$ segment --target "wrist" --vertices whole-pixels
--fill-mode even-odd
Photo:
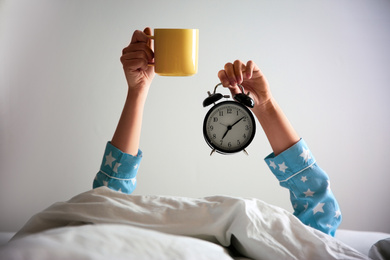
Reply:
[[[278,108],[278,105],[275,99],[271,96],[265,100],[265,101],[260,104],[255,106],[252,110],[257,117],[260,117],[273,115],[277,112]]]
[[[135,103],[144,103],[146,100],[148,93],[148,89],[150,89],[146,87],[144,88],[129,88],[127,94],[127,100],[131,101]]]
[[[262,127],[269,141],[275,155],[280,153],[290,147],[294,144],[300,140],[299,136],[296,132],[278,104],[274,98],[270,98],[267,102],[264,102],[253,111]]]

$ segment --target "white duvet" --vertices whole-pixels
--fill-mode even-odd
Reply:
[[[163,196],[145,196],[127,195],[102,187],[81,194],[66,202],[59,202],[33,217],[29,221],[6,246],[0,249],[0,259],[219,259],[232,259],[225,247],[234,248],[243,256],[253,259],[366,259],[368,258],[330,236],[306,226],[290,213],[282,209],[265,203],[257,199],[249,199],[221,196],[216,196],[199,199]]]

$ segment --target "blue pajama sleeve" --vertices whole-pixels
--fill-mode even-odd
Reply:
[[[290,190],[290,198],[294,211],[294,215],[298,217],[303,223],[319,230],[327,234],[334,236],[337,228],[340,225],[342,218],[339,206],[330,188],[329,176],[318,166],[314,157],[306,144],[302,138],[298,143],[276,156],[272,153],[264,159],[270,169],[279,181],[280,185]]]
[[[136,177],[138,170],[142,157],[142,153],[139,149],[137,156],[133,156],[129,154],[123,152],[108,142],[105,150],[100,170],[97,174],[93,182],[93,188],[104,186],[114,190],[129,194],[133,192],[136,187]]]

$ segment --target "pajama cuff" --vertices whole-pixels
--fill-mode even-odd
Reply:
[[[104,155],[100,169],[100,172],[108,177],[116,179],[125,180],[129,180],[135,178],[142,158],[142,151],[138,149],[137,157],[123,152],[114,146],[108,141],[105,151]]]
[[[286,181],[291,178],[308,168],[312,166],[316,162],[314,157],[310,151],[307,145],[303,139],[300,139],[298,142],[280,154],[276,156],[272,153],[265,158],[265,161],[270,169],[279,181]]]

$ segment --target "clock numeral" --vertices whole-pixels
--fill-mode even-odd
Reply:
[[[246,134],[245,134],[243,134],[243,138],[245,138],[246,140],[247,136]]]
[[[219,111],[219,116],[223,116],[223,111]]]
[[[230,148],[232,146],[231,142],[228,142],[228,147]]]
[[[249,130],[250,129],[249,125],[246,125],[245,128],[245,130]]]
[[[214,139],[216,139],[216,134],[213,134],[212,137]]]
[[[213,120],[213,122],[218,122],[218,117],[214,117]]]
[[[214,127],[215,126],[211,125],[209,127],[210,131],[213,131]]]
[[[240,145],[241,144],[239,139],[238,141],[237,139],[237,145]]]
[[[227,114],[232,114],[232,109],[231,108],[227,108]]]
[[[223,144],[223,140],[220,140],[220,144],[222,147]]]

